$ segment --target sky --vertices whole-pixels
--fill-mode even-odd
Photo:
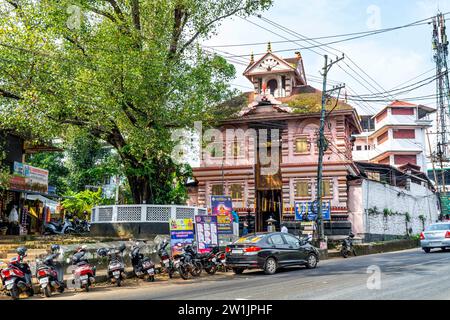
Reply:
[[[340,82],[347,84],[347,94],[364,94],[389,90],[427,71],[424,75],[406,85],[433,75],[434,61],[431,43],[432,35],[432,25],[427,24],[406,28],[350,41],[331,45],[335,49],[345,53],[346,58],[330,70],[329,77],[331,85]],[[386,0],[382,1],[348,0],[275,0],[271,10],[261,13],[263,17],[310,38],[357,32],[370,31],[404,25],[436,15],[438,10],[445,13],[450,11],[450,1],[439,0]],[[203,42],[204,46],[219,46],[233,44],[263,43],[263,44],[232,47],[214,47],[214,50],[222,50],[221,55],[249,55],[253,50],[256,59],[267,50],[267,42],[284,40],[280,35],[292,40],[300,37],[287,34],[257,17],[251,17],[246,20],[236,17],[224,21],[218,30],[218,34]],[[311,45],[304,42],[291,43],[272,43],[272,51],[294,49],[276,54],[284,58],[293,57],[295,51],[301,51],[309,84],[317,88],[321,88],[320,73],[324,60],[322,48],[314,48],[315,53],[301,47]],[[233,57],[241,63],[234,63],[237,71],[233,86],[243,91],[251,91],[251,84],[242,74],[250,58],[246,57]],[[398,99],[406,97],[416,97],[435,93],[435,84],[431,83],[408,94],[391,97]],[[360,114],[369,114],[381,108],[384,103],[356,103],[352,103]],[[417,102],[435,107],[435,101],[431,99]],[[350,67],[369,82],[365,82],[349,68]],[[326,43],[337,38],[318,40]],[[249,22],[256,23],[270,31],[266,30]],[[341,54],[328,48],[332,54]],[[352,73],[353,78],[344,72]],[[366,76],[358,67],[365,71]]]

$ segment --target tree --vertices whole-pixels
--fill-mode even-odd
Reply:
[[[170,156],[176,142],[171,140],[171,133],[176,128],[193,128],[193,122],[199,120],[208,125],[235,111],[214,107],[232,96],[228,83],[234,77],[235,69],[221,57],[205,52],[198,42],[210,37],[224,18],[235,16],[245,17],[270,7],[272,0],[95,0],[7,0],[0,9],[0,92],[1,98],[0,121],[2,126],[31,126],[35,133],[42,135],[62,135],[68,127],[75,127],[109,143],[117,152],[136,203],[158,203],[170,201],[170,196],[183,184],[188,171],[186,167],[176,163]]]
[[[106,177],[114,176],[120,173],[120,164],[116,155],[111,152],[111,148],[103,143],[93,136],[84,134],[79,131],[66,141],[67,161],[67,166],[69,170],[68,183],[72,191],[77,192],[84,191],[86,186],[99,186],[103,185]]]
[[[92,208],[97,205],[102,204],[103,199],[102,198],[102,190],[98,189],[97,191],[86,190],[76,193],[70,191],[68,195],[69,197],[63,200],[62,203],[63,207],[71,213],[81,217],[81,214],[85,211],[91,213]]]

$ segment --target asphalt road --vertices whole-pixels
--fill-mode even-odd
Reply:
[[[266,276],[260,271],[247,271],[240,275],[235,275],[231,272],[210,276],[206,274],[196,279],[185,281],[176,276],[173,280],[161,279],[151,284],[129,278],[121,288],[109,286],[97,286],[88,293],[69,291],[61,295],[56,294],[50,299],[131,299],[135,300],[146,299],[198,299],[202,300],[213,299],[229,300],[252,299],[386,299],[450,299],[450,251],[438,251],[427,254],[418,249],[397,252],[321,261],[316,269],[309,270],[302,267],[283,270],[272,276]],[[370,271],[379,270],[380,274]]]

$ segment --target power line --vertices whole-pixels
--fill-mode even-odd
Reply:
[[[418,23],[410,25],[406,25],[394,27],[375,30],[369,31],[355,32],[335,35],[315,37],[303,39],[302,38],[285,40],[283,41],[277,41],[271,42],[275,44],[286,43],[297,41],[301,42],[303,41],[320,40],[334,38],[338,38],[359,35],[369,36],[377,34],[396,30],[409,27],[418,26],[429,24],[427,21],[422,23]],[[256,42],[254,43],[228,44],[222,45],[214,45],[208,47],[214,48],[237,47],[241,47],[262,45],[266,45],[268,42]],[[353,39],[345,39],[341,41],[348,41]]]

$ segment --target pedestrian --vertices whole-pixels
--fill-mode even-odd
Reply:
[[[233,234],[238,237],[239,237],[239,217],[238,213],[234,210],[232,211],[233,223]]]
[[[16,205],[13,205],[13,206],[8,217],[9,223],[10,225],[11,235],[18,235],[17,228],[19,224],[19,218]]]
[[[288,227],[287,229],[286,225],[283,224],[281,230],[282,233],[288,233]]]
[[[243,225],[243,230],[242,234],[243,236],[247,235],[249,230],[248,229],[248,224],[247,220],[248,219],[244,220]]]

